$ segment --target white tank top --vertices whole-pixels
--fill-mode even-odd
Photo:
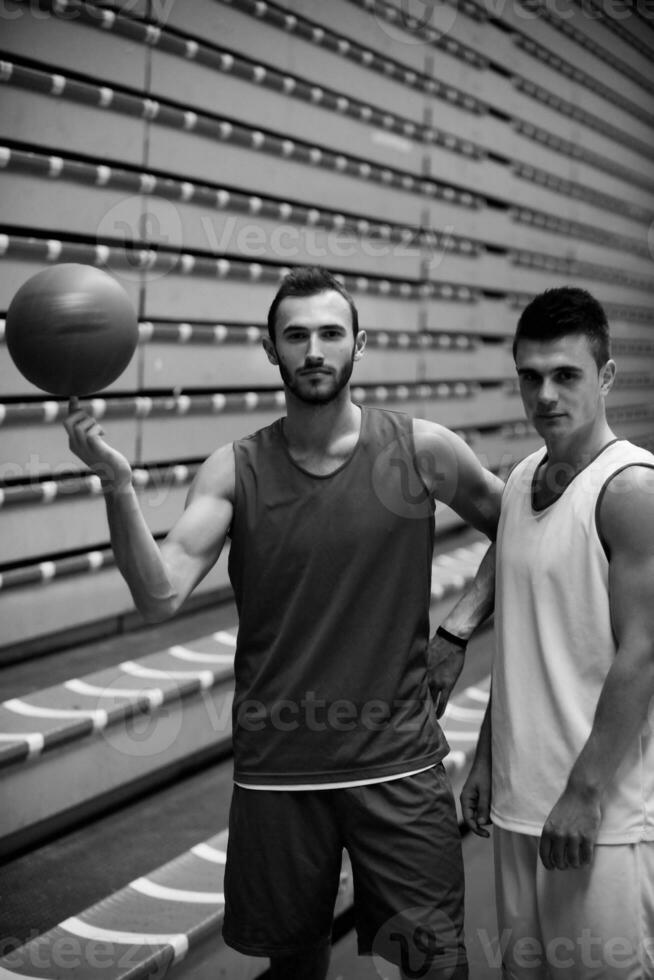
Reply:
[[[496,649],[492,677],[492,817],[494,824],[511,831],[539,836],[551,810],[564,789],[571,769],[590,732],[599,694],[617,649],[611,626],[608,593],[608,559],[598,533],[595,512],[604,487],[615,473],[634,463],[654,467],[654,455],[624,440],[610,442],[573,480],[555,502],[539,512],[532,507],[532,481],[546,451],[540,450],[523,460],[511,473],[504,494],[498,534],[498,564],[496,594]],[[606,795],[598,843],[623,843],[654,839],[654,739],[648,723],[621,763]]]

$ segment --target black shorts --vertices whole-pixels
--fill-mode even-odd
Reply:
[[[280,957],[317,949],[329,943],[344,847],[349,852],[353,876],[355,914],[359,954],[373,953],[396,964],[422,967],[430,954],[449,976],[466,977],[463,932],[464,885],[460,837],[450,783],[442,763],[418,774],[360,787],[304,791],[251,790],[235,786],[230,815],[225,882],[225,911],[223,934],[226,943],[241,952],[257,956]]]

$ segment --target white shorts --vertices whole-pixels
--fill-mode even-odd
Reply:
[[[591,865],[580,869],[546,870],[538,855],[539,837],[504,831],[496,825],[493,829],[499,946],[502,952],[503,977],[508,980],[654,980],[654,842],[610,845],[596,845]]]

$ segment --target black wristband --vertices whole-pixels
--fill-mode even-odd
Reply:
[[[465,650],[469,641],[450,632],[442,626],[439,626],[436,630],[436,635],[440,636],[451,643]]]

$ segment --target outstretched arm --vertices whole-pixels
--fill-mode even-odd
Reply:
[[[654,690],[654,471],[634,466],[613,478],[600,507],[599,526],[609,551],[609,598],[613,630],[617,641],[617,652],[600,694],[590,734],[571,771],[564,791],[545,823],[540,844],[541,859],[547,868],[576,868],[591,862],[601,822],[604,794],[627,750],[636,741],[646,722]]]
[[[185,511],[159,547],[143,516],[132,482],[132,470],[126,458],[107,443],[97,421],[78,407],[76,400],[72,400],[65,426],[68,432],[70,448],[102,481],[112,546],[118,567],[130,590],[136,606],[147,621],[156,622],[173,616],[197,584],[215,563],[223,547],[232,518],[234,486],[234,463],[232,446],[228,445],[214,453],[201,467],[190,490]]]

